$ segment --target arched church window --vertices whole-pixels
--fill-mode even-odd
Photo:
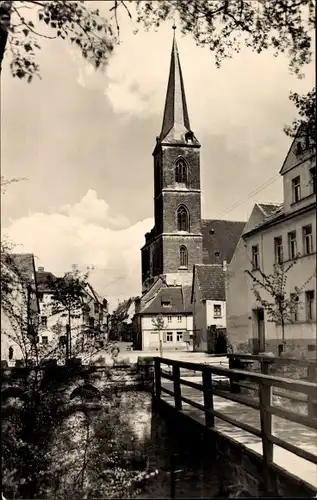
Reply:
[[[189,232],[189,216],[187,208],[183,205],[182,205],[178,208],[177,213],[177,225],[178,231],[185,231]]]
[[[176,161],[175,170],[175,182],[187,184],[187,165],[184,159],[180,158]]]
[[[188,267],[188,252],[186,247],[185,246],[181,246],[180,249],[180,267]]]

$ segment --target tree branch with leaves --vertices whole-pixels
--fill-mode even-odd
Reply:
[[[41,39],[62,39],[79,48],[83,57],[97,69],[107,64],[115,46],[120,40],[119,10],[125,13],[134,24],[147,29],[152,28],[156,29],[163,23],[176,17],[182,33],[192,36],[198,46],[207,47],[212,51],[218,68],[226,58],[231,58],[244,47],[259,54],[268,50],[274,50],[274,56],[283,55],[288,56],[290,71],[301,78],[304,74],[305,65],[312,63],[315,27],[315,0],[134,0],[115,0],[108,2],[109,8],[105,16],[101,15],[99,9],[91,9],[89,2],[82,1],[54,0],[43,1],[39,0],[10,1],[0,0],[0,66],[6,52],[10,62],[12,76],[32,82],[34,75],[40,76],[40,69],[37,60],[38,51],[41,50]],[[305,96],[291,93],[290,98],[294,103],[300,115],[290,126],[285,127],[285,131],[293,137],[299,125],[305,125],[311,142],[315,141],[315,88]]]

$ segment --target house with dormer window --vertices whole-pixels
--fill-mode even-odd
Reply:
[[[232,344],[237,348],[247,347],[254,353],[267,350],[277,353],[285,348],[290,354],[302,352],[311,357],[316,358],[316,154],[314,149],[309,147],[305,139],[299,131],[292,144],[280,171],[283,182],[283,203],[279,204],[257,203],[254,208],[246,225],[227,271],[226,281],[227,329]],[[301,289],[298,299],[298,304],[292,318],[285,326],[285,343],[282,347],[281,326],[270,321],[264,307],[257,301],[253,291],[253,282],[245,271],[250,270],[261,280],[261,271],[265,276],[273,273],[274,265],[283,266],[286,270],[294,260],[295,262],[285,274],[286,278],[285,293],[290,297],[297,287]],[[265,299],[272,301],[272,296]]]

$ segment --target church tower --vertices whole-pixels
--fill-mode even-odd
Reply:
[[[194,264],[201,264],[203,259],[201,224],[200,158],[200,145],[191,129],[186,101],[184,85],[175,35],[175,25],[174,32],[169,77],[161,132],[156,141],[156,145],[153,153],[154,161],[154,210],[155,224],[151,232],[145,235],[146,242],[142,250],[142,287],[145,292],[151,284],[155,277],[160,275],[164,277],[168,284],[191,284]]]

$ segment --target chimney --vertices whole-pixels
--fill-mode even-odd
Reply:
[[[44,272],[44,267],[38,267],[38,272]]]
[[[227,261],[225,260],[223,260],[223,271],[226,272],[227,270]]]

